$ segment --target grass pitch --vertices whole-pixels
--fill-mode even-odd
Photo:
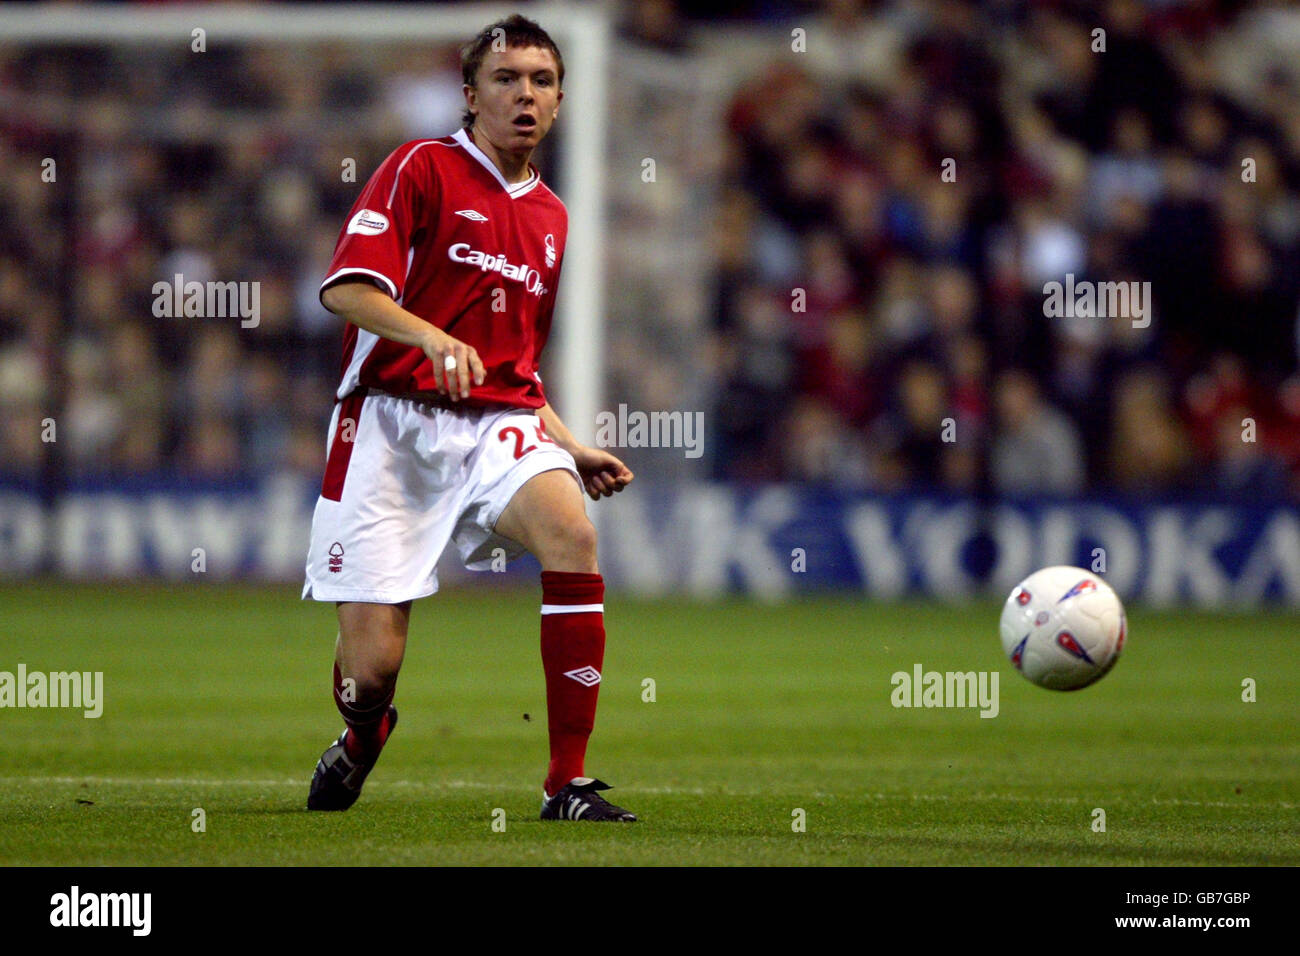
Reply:
[[[634,826],[545,824],[536,819],[548,750],[535,592],[446,593],[418,603],[397,696],[402,721],[356,807],[343,814],[311,814],[302,809],[314,761],[342,727],[330,698],[333,607],[296,600],[295,588],[13,586],[0,587],[0,669],[103,671],[105,704],[99,720],[68,710],[0,709],[0,865],[740,864],[1300,865],[1300,672],[1295,651],[1300,616],[1167,614],[1130,608],[1130,640],[1116,669],[1097,685],[1076,693],[1045,692],[1020,678],[1001,655],[996,606],[880,605],[838,597],[775,606],[608,600],[606,673],[587,771],[617,785],[610,796],[642,817]],[[920,663],[926,670],[999,671],[1000,714],[983,720],[975,709],[895,709],[890,676]],[[1242,680],[1256,680],[1256,703],[1242,702]],[[195,809],[203,809],[207,830],[194,832]],[[1094,831],[1097,808],[1105,811],[1105,832]]]

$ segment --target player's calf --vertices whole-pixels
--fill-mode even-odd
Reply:
[[[343,677],[337,662],[334,667],[334,696],[336,705],[347,727],[345,736],[348,756],[352,761],[373,763],[386,742],[391,726],[389,715],[395,692],[395,675],[389,680],[370,680],[363,682]]]

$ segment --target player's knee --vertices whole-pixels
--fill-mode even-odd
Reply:
[[[391,691],[396,682],[400,666],[400,660],[382,659],[369,660],[360,670],[358,676],[358,684],[367,692],[376,696],[383,696]]]
[[[590,558],[594,562],[597,549],[597,532],[591,521],[584,516],[574,521],[570,522],[568,532],[569,542],[574,552]]]
[[[356,703],[363,705],[370,701],[384,698],[391,692],[396,683],[401,661],[380,655],[364,654],[358,655],[340,667],[340,677],[349,685]]]
[[[592,571],[596,570],[597,533],[594,526],[586,516],[581,514],[560,524],[555,531],[552,551],[554,558],[555,570],[582,571]]]

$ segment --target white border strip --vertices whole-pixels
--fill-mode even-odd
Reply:
[[[543,615],[598,612],[603,613],[603,603],[601,604],[563,605],[545,604],[541,605],[541,614]]]
[[[324,279],[319,287],[321,291],[340,277],[349,274],[364,274],[382,280],[389,290],[391,298],[397,299],[397,288],[394,282],[386,276],[376,271],[361,267],[344,267]]]

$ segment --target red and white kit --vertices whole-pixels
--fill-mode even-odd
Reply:
[[[511,558],[523,549],[492,532],[497,519],[519,487],[538,473],[563,468],[582,486],[572,456],[549,439],[534,411],[547,403],[538,370],[551,323],[567,229],[567,212],[533,167],[526,182],[510,185],[463,130],[447,138],[409,142],[391,154],[373,175],[349,215],[321,290],[345,277],[368,277],[408,310],[476,349],[486,371],[484,383],[455,405],[437,395],[431,362],[420,349],[380,338],[349,323],[345,329],[342,376],[329,433],[326,472],[314,516],[303,596],[325,601],[404,602],[436,592],[435,564],[450,541],[470,568],[487,569],[498,546]]]

